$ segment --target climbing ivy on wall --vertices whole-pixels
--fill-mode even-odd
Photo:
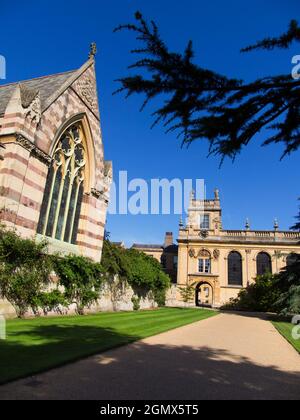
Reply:
[[[106,240],[104,244],[102,259],[101,264],[104,272],[110,275],[117,275],[125,279],[134,290],[147,291],[152,292],[153,297],[159,306],[164,306],[166,293],[171,284],[169,276],[165,273],[157,260],[143,253],[136,250],[122,248],[111,243],[110,241]]]
[[[103,257],[101,262],[97,263],[85,257],[73,255],[64,257],[59,255],[49,255],[47,251],[47,241],[39,242],[34,240],[21,238],[15,231],[0,226],[0,298],[7,299],[14,307],[19,317],[23,317],[30,309],[34,314],[39,315],[41,310],[45,315],[51,311],[62,312],[64,308],[75,305],[78,314],[84,314],[84,310],[96,302],[101,294],[101,289],[104,284],[110,284],[113,277],[117,276],[120,284],[127,284],[132,287],[138,300],[146,293],[151,293],[155,301],[161,306],[165,305],[166,292],[170,285],[170,279],[163,271],[160,265],[155,259],[137,251],[123,249],[114,245],[107,240],[104,242]]]

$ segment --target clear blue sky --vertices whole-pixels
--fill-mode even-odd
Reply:
[[[131,61],[129,50],[136,45],[132,34],[123,33],[113,34],[113,28],[119,24],[132,21],[134,12],[138,9],[148,18],[153,18],[160,27],[163,37],[174,50],[183,50],[189,39],[193,39],[197,62],[204,66],[229,76],[248,80],[270,74],[291,73],[291,56],[300,53],[299,44],[288,52],[262,52],[243,55],[239,53],[240,48],[248,45],[269,35],[277,35],[286,30],[289,21],[293,18],[299,18],[299,0],[254,0],[247,2],[236,0],[187,0],[183,1],[165,0],[114,0],[58,1],[16,0],[12,3],[2,1],[0,19],[0,54],[6,56],[8,82],[69,70],[79,67],[86,59],[91,41],[96,41],[98,46],[97,73],[106,159],[113,160],[115,174],[120,170],[128,170],[130,178],[205,178],[209,196],[215,187],[220,187],[223,210],[224,228],[239,229],[244,227],[245,218],[249,216],[253,229],[272,229],[274,217],[278,217],[282,229],[290,228],[297,210],[297,199],[300,194],[299,179],[300,154],[297,153],[280,163],[281,146],[260,148],[263,133],[240,155],[234,164],[228,161],[219,170],[219,159],[207,157],[207,143],[195,143],[189,150],[181,149],[175,135],[165,135],[161,127],[150,130],[151,120],[148,113],[138,113],[142,98],[136,97],[126,101],[120,96],[111,96],[117,86],[114,79],[127,74],[126,67]],[[178,216],[108,216],[108,228],[114,240],[124,240],[129,244],[133,242],[162,242],[165,230],[178,231]]]

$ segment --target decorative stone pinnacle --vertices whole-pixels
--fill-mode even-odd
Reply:
[[[216,188],[214,192],[215,194],[215,200],[218,201],[220,200],[219,189]]]
[[[90,46],[90,48],[89,59],[94,58],[96,56],[97,52],[97,45],[94,41]]]
[[[245,226],[246,230],[248,230],[249,232],[250,228],[250,222],[248,218],[246,220],[246,225]]]
[[[180,216],[179,227],[182,228],[184,227],[183,221],[183,218],[181,217]]]
[[[276,218],[275,217],[274,224],[274,230],[277,231],[278,231],[279,227],[278,219]]]

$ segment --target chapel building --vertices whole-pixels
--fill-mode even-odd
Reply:
[[[104,159],[95,69],[95,46],[92,46],[89,60],[77,70],[0,86],[0,223],[14,229],[24,238],[36,238],[40,240],[47,238],[50,252],[58,252],[64,254],[82,255],[99,262],[101,258],[110,186],[112,179],[112,164]]]

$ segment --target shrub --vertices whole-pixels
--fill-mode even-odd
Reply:
[[[181,296],[184,303],[189,303],[193,300],[195,292],[194,284],[184,287],[180,287],[179,290]]]
[[[156,289],[151,293],[153,293],[153,297],[155,302],[157,303],[158,307],[165,307],[166,305],[166,289]]]
[[[246,311],[267,312],[274,312],[276,303],[279,300],[280,292],[275,284],[275,276],[270,274],[266,274],[258,277],[254,283],[250,285],[245,289],[241,291],[236,299],[232,299],[229,304],[225,305],[222,309],[233,309]]]
[[[103,272],[109,275],[113,276],[117,275],[122,278],[127,278],[129,275],[129,261],[127,253],[127,250],[123,249],[120,247],[113,244],[108,240],[105,240],[103,247],[101,264],[103,269]]]
[[[38,243],[29,239],[22,239],[13,231],[4,229],[2,226],[0,229],[0,296],[8,300],[14,307],[18,317],[23,317],[30,307],[36,311],[36,303],[37,297],[41,294],[45,287],[49,282],[50,274],[52,270],[51,258],[46,254],[47,246],[47,242]]]
[[[300,255],[295,254],[294,259],[294,263],[284,268],[281,272],[275,279],[275,287],[280,291],[280,295],[275,305],[276,311],[283,315],[292,315],[300,313]]]
[[[77,313],[83,316],[85,307],[89,307],[98,300],[101,287],[103,280],[103,271],[100,265],[87,258],[81,256],[71,255],[63,258],[57,258],[54,264],[56,273],[58,274],[60,284],[64,287],[65,292],[64,293],[65,297],[70,304],[75,304]]]
[[[129,270],[127,279],[129,284],[134,288],[141,288],[152,293],[154,299],[159,306],[165,306],[166,292],[171,284],[169,276],[164,273],[161,266],[157,260],[143,253],[133,250],[128,250],[127,253],[129,261]]]
[[[152,293],[155,300],[159,306],[165,306],[166,292],[171,284],[169,276],[164,273],[160,264],[156,259],[136,250],[131,249],[129,250],[113,245],[109,241],[105,241],[104,246],[102,260],[101,264],[104,272],[108,273],[111,275],[117,275],[126,280],[129,285],[134,289],[144,290]]]
[[[284,316],[295,315],[299,314],[300,312],[300,286],[298,286],[294,285],[289,288],[288,292],[284,293],[278,300],[276,303],[276,308],[279,313]]]
[[[62,314],[62,308],[66,307],[68,306],[68,302],[63,293],[57,289],[56,289],[49,292],[44,292],[37,296],[35,303],[36,308],[41,308],[46,316],[49,312],[56,312],[60,314]]]
[[[133,296],[131,300],[133,304],[133,310],[135,311],[139,311],[140,309],[140,298],[136,296]]]

